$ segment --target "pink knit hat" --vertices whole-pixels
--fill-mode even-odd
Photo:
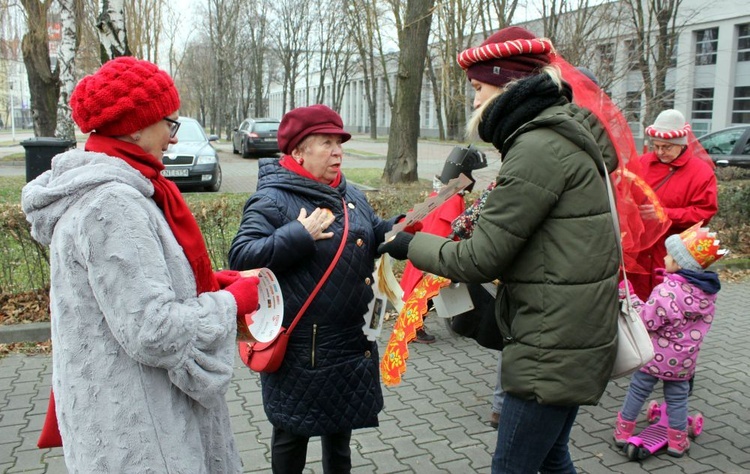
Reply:
[[[537,38],[534,34],[525,29],[513,26],[505,28],[492,35],[478,47],[468,49],[460,53],[457,58],[457,63],[465,70],[469,80],[474,79],[484,83],[502,87],[512,80],[537,74],[539,70],[552,62],[551,54],[554,49],[549,40]]]
[[[108,136],[126,135],[151,125],[178,110],[180,106],[179,94],[170,76],[153,63],[126,56],[107,61],[97,72],[82,79],[76,86],[70,98],[73,119],[84,133],[94,132]]]

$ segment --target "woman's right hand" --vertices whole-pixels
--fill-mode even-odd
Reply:
[[[332,223],[336,218],[330,210],[321,208],[316,208],[308,217],[306,209],[301,208],[297,220],[301,222],[305,229],[310,233],[314,240],[330,239],[334,236],[334,232],[324,232]]]

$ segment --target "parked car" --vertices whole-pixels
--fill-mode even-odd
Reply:
[[[707,134],[698,138],[698,140],[711,157],[714,162],[717,166],[733,166],[743,168],[750,168],[750,125],[743,125],[731,127]]]
[[[211,142],[218,141],[218,135],[207,136],[203,128],[197,120],[181,116],[178,120],[181,124],[177,134],[178,142],[169,146],[162,159],[165,168],[162,172],[163,176],[175,182],[180,188],[187,187],[201,187],[207,191],[218,192],[222,183],[222,173],[217,153]]]
[[[270,118],[248,118],[242,122],[238,128],[234,129],[232,141],[233,145],[233,153],[240,153],[243,158],[249,158],[252,154],[269,153],[279,153],[277,134],[280,122],[278,120]]]

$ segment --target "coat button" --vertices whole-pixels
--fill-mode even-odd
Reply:
[[[366,285],[370,286],[369,285],[371,284],[371,280],[368,276],[365,280]]]
[[[358,247],[362,247],[362,246],[364,243],[363,239],[357,239],[356,244]]]
[[[371,351],[367,350],[366,350],[364,354],[364,357],[369,359],[371,356]]]
[[[350,202],[349,204],[348,202],[348,207],[351,209],[355,209],[355,204]]]

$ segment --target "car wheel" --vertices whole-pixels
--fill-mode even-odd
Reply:
[[[234,138],[232,141],[232,148],[233,154],[239,154],[239,150],[237,150],[237,149],[234,145]]]
[[[241,156],[242,155],[243,158],[249,158],[250,156],[250,152],[247,150],[246,143],[243,139],[241,146],[242,150]]]
[[[214,192],[218,192],[220,189],[222,182],[222,171],[220,166],[217,167],[216,178],[214,184],[205,188],[206,191]]]

